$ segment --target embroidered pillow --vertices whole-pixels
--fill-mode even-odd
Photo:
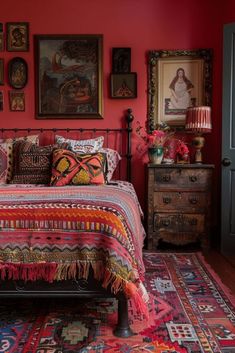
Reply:
[[[95,153],[99,151],[102,147],[104,142],[104,137],[102,136],[92,139],[83,140],[79,140],[67,139],[61,136],[56,135],[55,139],[57,144],[66,143],[67,143],[69,148],[73,151],[79,153]]]
[[[12,150],[12,143],[0,143],[0,184],[5,184],[7,183],[7,179],[10,177],[12,166],[11,162]]]
[[[68,150],[60,149],[56,149],[53,153],[52,175],[51,180],[51,185],[62,186],[70,184],[74,185],[91,184],[105,184],[106,155],[102,153],[90,154],[79,154]]]
[[[114,171],[115,171],[118,164],[121,159],[121,157],[118,151],[108,148],[103,148],[99,151],[106,154],[107,162],[107,173],[106,175],[107,181],[110,181],[112,178]]]
[[[7,184],[9,182],[10,182],[12,176],[13,160],[13,145],[15,142],[22,141],[28,141],[34,143],[39,144],[39,135],[27,135],[29,136],[16,137],[14,138],[0,139],[0,143],[5,143],[10,144],[8,145],[12,148],[8,147],[8,169],[6,179]]]
[[[53,145],[44,146],[42,147],[37,145],[30,142],[20,141],[13,144],[13,159],[14,163],[13,168],[13,175],[11,183],[22,184],[49,184],[51,175],[52,153],[56,146]]]

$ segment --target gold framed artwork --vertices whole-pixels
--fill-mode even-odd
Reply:
[[[36,92],[36,117],[39,119],[92,119],[102,118],[103,108],[103,88],[102,55],[103,35],[35,35],[35,42]]]
[[[10,22],[6,24],[7,42],[7,50],[10,51],[28,51],[29,49],[29,24],[26,22]]]
[[[153,130],[157,124],[162,122],[172,127],[180,128],[184,128],[185,123],[186,111],[188,107],[203,105],[211,105],[212,87],[212,53],[211,49],[201,49],[197,50],[158,50],[149,52],[148,69],[148,122],[149,130]]]
[[[9,100],[10,110],[13,111],[25,111],[25,96],[24,92],[14,91],[9,91]]]

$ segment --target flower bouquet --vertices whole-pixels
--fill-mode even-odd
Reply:
[[[189,150],[186,144],[182,140],[178,140],[178,144],[176,150],[177,159],[177,163],[183,164],[185,163],[189,163]]]
[[[137,135],[141,137],[144,142],[144,143],[148,150],[149,159],[151,163],[159,164],[161,163],[163,158],[164,148],[166,141],[168,141],[174,133],[169,131],[169,127],[165,124],[159,124],[156,129],[148,133],[140,124],[138,121],[136,131]]]

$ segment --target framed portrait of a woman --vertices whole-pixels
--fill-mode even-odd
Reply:
[[[210,49],[201,49],[199,50],[170,50],[150,51],[148,63],[148,109],[149,129],[152,130],[155,126],[161,122],[173,127],[183,128],[185,124],[186,109],[189,107],[204,105],[211,105],[212,67],[212,53]]]

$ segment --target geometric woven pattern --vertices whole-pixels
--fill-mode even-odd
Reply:
[[[23,188],[19,186],[12,188],[5,186],[0,189],[0,279],[31,281],[44,280],[48,282],[67,280],[87,279],[90,271],[93,271],[94,278],[101,282],[104,289],[109,286],[113,294],[123,290],[129,297],[134,297],[141,311],[147,311],[146,304],[148,297],[143,285],[144,273],[144,268],[142,256],[142,249],[144,234],[138,205],[135,198],[125,188],[114,185],[82,186],[40,187]]]
[[[68,150],[60,149],[56,149],[53,154],[52,174],[51,181],[51,185],[60,186],[68,185],[70,184],[74,185],[89,184],[105,184],[106,158],[105,153],[87,154],[79,154]]]
[[[132,301],[129,302],[129,318],[132,330],[137,334],[127,339],[121,339],[114,337],[112,333],[117,317],[117,303],[115,299],[90,299],[82,302],[76,299],[50,300],[43,299],[39,301],[37,299],[15,300],[3,299],[0,303],[0,351],[12,353],[49,353],[53,352],[74,353],[112,353],[116,352],[129,353],[153,352],[158,353],[235,353],[235,315],[234,311],[235,297],[231,296],[213,271],[209,268],[200,254],[193,253],[177,254],[166,253],[162,254],[148,253],[144,255],[146,268],[146,279],[145,284],[148,289],[150,296],[149,312],[150,316],[148,321],[137,314],[136,309]],[[164,278],[172,283],[171,290],[164,291],[153,284]],[[196,288],[204,287],[203,291],[191,290]]]

